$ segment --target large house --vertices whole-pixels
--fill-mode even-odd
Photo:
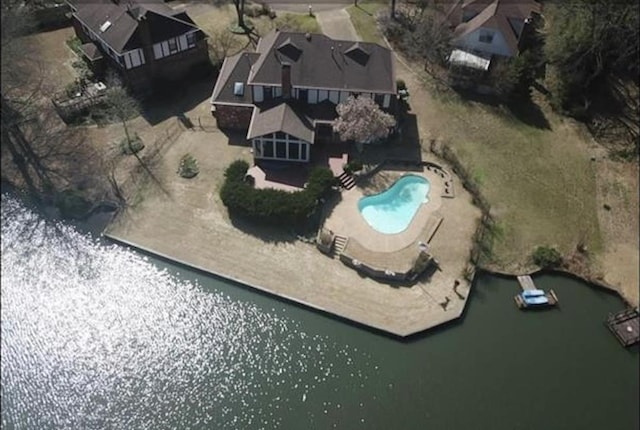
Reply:
[[[251,141],[255,158],[307,162],[311,159],[312,144],[324,141],[331,141],[333,137],[331,123],[337,117],[336,105],[351,96],[372,97],[385,111],[393,111],[396,103],[396,86],[393,57],[390,50],[373,43],[334,40],[322,34],[316,34],[273,31],[260,39],[255,52],[243,52],[225,59],[212,94],[212,111],[220,128],[247,130],[247,139]]]
[[[450,9],[447,14],[447,18],[454,31],[452,44],[464,52],[474,53],[487,57],[494,55],[505,57],[512,57],[517,56],[525,29],[535,14],[539,14],[542,6],[534,0],[458,0]]]
[[[76,35],[82,42],[81,49],[86,60],[94,72],[101,74],[109,67],[116,71],[127,86],[137,91],[150,91],[156,83],[183,78],[194,66],[209,62],[206,36],[184,11],[174,11],[161,0],[103,0],[99,1],[69,0],[69,4],[72,9],[72,20]]]

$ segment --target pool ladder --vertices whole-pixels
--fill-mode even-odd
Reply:
[[[352,189],[356,184],[355,178],[350,174],[345,171],[343,171],[337,178],[340,183],[341,187],[348,190]]]

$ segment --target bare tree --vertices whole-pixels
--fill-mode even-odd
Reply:
[[[138,115],[140,111],[140,106],[137,100],[128,94],[125,89],[116,87],[107,90],[106,97],[107,112],[108,116],[117,121],[121,122],[126,138],[126,142],[129,150],[137,157],[136,152],[132,146],[132,140],[128,125],[128,121]]]
[[[210,56],[215,66],[220,66],[226,57],[230,55],[234,51],[237,46],[237,42],[232,32],[225,28],[220,28],[211,33],[209,39],[208,38]]]
[[[246,24],[245,26],[244,18],[245,0],[232,0],[235,8],[238,20],[238,26],[242,28],[246,29]],[[211,4],[215,6],[224,6],[228,4],[228,0],[211,0]]]

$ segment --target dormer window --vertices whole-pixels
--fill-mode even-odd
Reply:
[[[349,48],[345,51],[345,55],[350,58],[354,61],[363,66],[367,63],[370,55],[368,51],[363,48],[360,44],[356,42],[356,43]]]
[[[490,44],[492,43],[494,35],[493,32],[488,31],[484,30],[480,30],[479,39],[480,42]]]
[[[284,55],[293,61],[297,61],[302,51],[296,44],[291,41],[291,38],[288,38],[277,48],[278,52]]]

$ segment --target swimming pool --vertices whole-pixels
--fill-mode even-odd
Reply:
[[[388,189],[382,193],[361,198],[358,204],[358,209],[366,221],[374,230],[386,234],[395,234],[404,231],[409,225],[422,203],[428,202],[428,195],[430,188],[430,183],[425,177],[414,175],[406,175],[399,179]]]

